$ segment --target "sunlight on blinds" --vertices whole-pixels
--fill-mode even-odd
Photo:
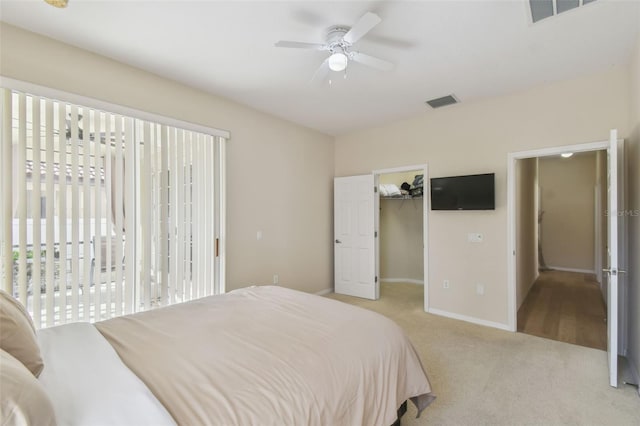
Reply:
[[[140,196],[143,219],[140,227],[139,262],[142,266],[139,276],[140,290],[137,309],[144,309],[216,294],[214,253],[216,229],[215,199],[218,194],[212,182],[215,176],[217,159],[214,155],[217,144],[222,143],[216,137],[158,124],[137,121],[136,126],[141,148],[140,161]]]
[[[2,142],[3,164],[3,198],[11,208],[3,208],[2,257],[11,259],[11,263],[5,262],[2,272],[5,291],[10,291],[26,305],[38,328],[80,319],[95,321],[123,313],[123,286],[122,271],[126,265],[121,254],[128,235],[121,230],[114,235],[113,223],[123,223],[123,210],[110,212],[112,188],[119,196],[135,190],[133,178],[126,182],[121,178],[126,175],[122,164],[116,167],[123,172],[111,181],[111,169],[118,157],[122,163],[122,146],[134,141],[122,137],[122,132],[114,132],[132,119],[3,89],[3,138]]]
[[[2,137],[0,153],[2,171],[0,223],[0,243],[2,288],[15,296],[28,308],[37,327],[46,327],[71,321],[95,321],[218,293],[224,286],[218,281],[222,275],[215,249],[223,224],[218,213],[223,203],[221,187],[224,138],[56,101],[2,88]]]

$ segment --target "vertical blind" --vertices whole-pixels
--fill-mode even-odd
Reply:
[[[222,214],[224,199],[224,138],[32,95],[2,88],[1,192],[0,240],[2,288],[20,300],[32,315],[37,327],[46,327],[72,321],[96,321],[214,294],[223,291],[224,272],[220,252],[224,226]]]

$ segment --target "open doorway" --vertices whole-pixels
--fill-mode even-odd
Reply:
[[[522,281],[523,272],[517,268],[518,257],[522,258],[521,245],[531,250],[531,245],[522,240],[528,231],[522,229],[522,223],[518,225],[517,215],[518,198],[522,196],[518,189],[516,181],[518,161],[532,158],[553,156],[568,152],[578,153],[582,152],[606,150],[606,181],[607,192],[605,213],[607,226],[606,257],[603,261],[602,293],[606,293],[605,299],[607,310],[607,359],[609,367],[609,384],[617,388],[619,355],[626,355],[627,305],[627,286],[625,273],[627,262],[626,239],[627,241],[626,222],[620,212],[625,212],[625,170],[624,141],[617,138],[617,129],[612,129],[608,141],[572,145],[517,152],[508,154],[507,194],[508,274],[508,314],[509,330],[517,331],[517,311],[524,294],[523,285],[527,286],[526,281]],[[536,268],[524,269],[537,273]]]
[[[600,150],[519,159],[516,163],[517,260],[517,331],[537,336],[602,350],[607,350],[606,298],[601,272],[602,259],[606,254],[606,223],[605,210],[607,193],[606,176],[607,172],[606,151]]]
[[[380,296],[402,297],[406,300],[420,300],[424,310],[428,310],[428,286],[427,233],[427,165],[420,165],[373,171],[377,189],[375,224],[378,237],[376,241],[376,275],[380,281]]]

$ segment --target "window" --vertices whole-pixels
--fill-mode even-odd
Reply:
[[[224,292],[224,264],[220,251],[224,228],[223,206],[224,200],[224,137],[101,110],[40,97],[13,90],[2,89],[2,145],[0,150],[2,167],[0,249],[3,261],[0,270],[3,287],[26,305],[38,328],[77,320],[94,321]]]

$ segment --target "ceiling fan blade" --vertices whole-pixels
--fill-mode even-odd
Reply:
[[[330,71],[329,64],[329,58],[326,58],[315,72],[311,80],[311,82],[315,84],[322,85],[327,79],[328,75]]]
[[[327,46],[323,44],[291,41],[282,41],[282,40],[275,43],[275,47],[294,48],[312,49],[319,50],[326,50]]]
[[[352,60],[377,69],[384,71],[391,71],[395,66],[394,64],[388,61],[365,54],[358,52],[352,52],[350,56]]]
[[[345,35],[343,39],[347,42],[353,44],[365,35],[374,27],[381,22],[381,18],[377,14],[370,12],[365,13]]]

